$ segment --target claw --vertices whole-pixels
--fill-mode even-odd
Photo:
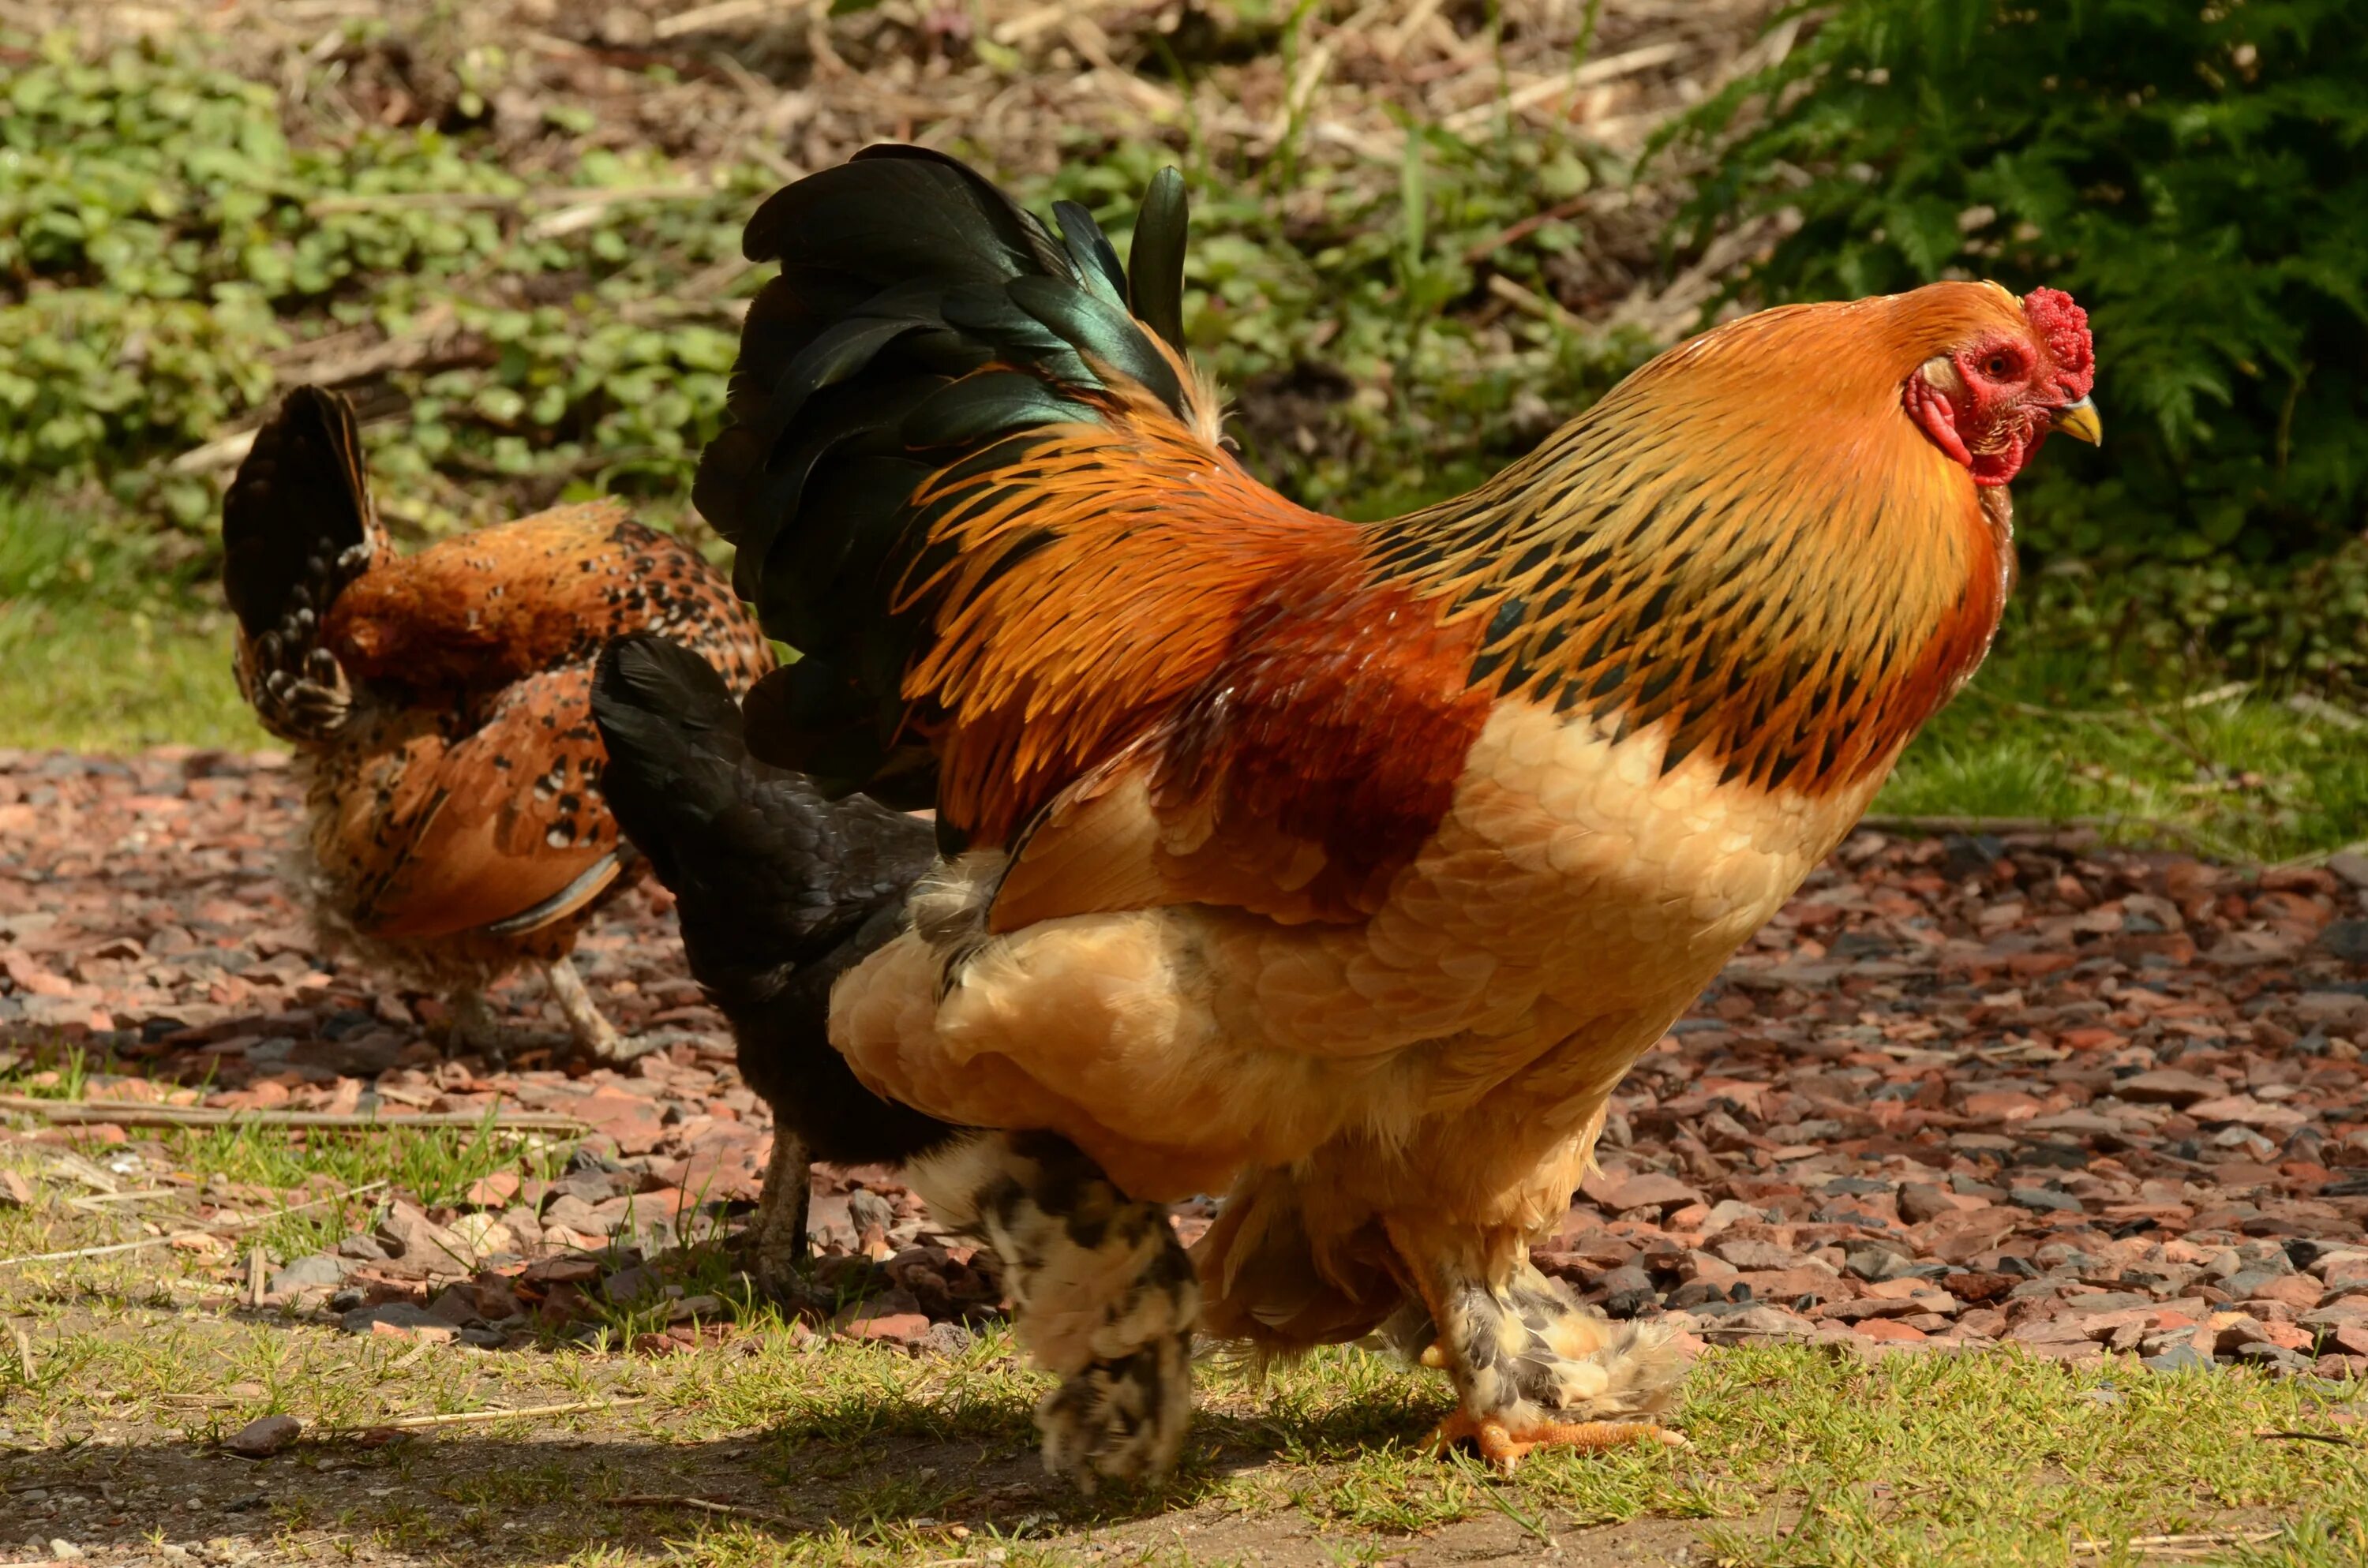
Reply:
[[[1471,1438],[1484,1459],[1506,1475],[1512,1473],[1522,1458],[1540,1447],[1564,1447],[1585,1452],[1600,1452],[1636,1443],[1653,1443],[1679,1449],[1691,1446],[1682,1434],[1652,1423],[1600,1421],[1568,1424],[1543,1422],[1515,1434],[1495,1418],[1474,1417],[1460,1409],[1444,1419],[1433,1434],[1433,1452],[1442,1455],[1463,1439]]]

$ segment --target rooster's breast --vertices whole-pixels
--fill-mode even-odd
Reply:
[[[1645,1006],[1680,992],[1689,1000],[1740,944],[1778,909],[1862,812],[1873,783],[1823,797],[1721,780],[1718,763],[1698,753],[1665,774],[1661,733],[1646,729],[1618,738],[1610,724],[1531,702],[1498,703],[1469,755],[1449,816],[1373,924],[1383,946],[1401,922],[1425,926],[1457,947],[1489,955],[1500,971],[1525,971],[1541,995],[1577,1017]]]

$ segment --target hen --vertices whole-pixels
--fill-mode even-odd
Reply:
[[[2005,489],[2053,427],[2096,438],[2086,315],[2063,293],[1944,282],[1896,297],[1770,309],[1666,352],[1484,487],[1404,517],[1357,525],[1300,508],[1253,480],[1221,443],[1218,402],[1186,359],[1180,326],[1183,193],[1172,170],[1151,187],[1126,270],[1087,213],[1064,203],[1048,228],[955,161],[884,146],[777,192],[748,224],[746,256],[783,264],[747,316],[726,430],[704,455],[696,499],[738,550],[737,587],[803,655],[749,695],[748,744],[770,761],[903,807],[936,806],[943,862],[911,900],[912,925],[837,983],[829,1034],[864,1084],[971,1133],[916,1161],[911,1178],[939,1218],[985,1234],[1003,1261],[1021,1342],[1063,1381],[1040,1411],[1048,1464],[1090,1482],[1172,1463],[1187,1415],[1191,1328],[1274,1355],[1387,1329],[1452,1376],[1461,1407],[1442,1429],[1508,1466],[1535,1445],[1658,1440],[1679,1367],[1662,1330],[1609,1322],[1529,1263],[1528,1240],[1565,1212],[1622,1074],[1854,823],[1911,736],[1985,656],[2007,594],[2011,544]],[[1218,1189],[1229,1196],[1188,1265],[1161,1205]]]
[[[593,659],[608,638],[649,626],[691,643],[743,688],[773,665],[769,646],[717,574],[689,547],[633,522],[615,500],[567,506],[397,556],[371,510],[352,411],[338,394],[311,387],[295,389],[259,432],[225,499],[223,585],[239,621],[234,665],[241,689],[268,730],[293,746],[305,777],[309,822],[308,881],[314,920],[325,937],[412,984],[456,994],[450,1041],[499,1052],[501,1041],[482,988],[521,961],[539,963],[579,1046],[613,1060],[623,1049],[567,958],[580,926],[602,900],[628,885],[633,859],[592,786],[603,756],[587,710]]]
[[[733,1026],[742,1076],[775,1112],[774,1142],[757,1215],[746,1232],[751,1274],[776,1299],[791,1299],[806,1250],[808,1161],[899,1163],[949,1138],[953,1129],[866,1090],[829,1043],[825,1019],[832,983],[906,926],[905,898],[937,858],[928,824],[857,796],[827,802],[804,778],[749,759],[743,742],[741,712],[725,680],[697,653],[648,632],[612,642],[596,665],[590,707],[608,756],[599,787],[625,835],[675,897],[690,971]]]

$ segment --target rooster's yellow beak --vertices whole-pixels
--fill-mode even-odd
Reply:
[[[2091,445],[2100,445],[2102,437],[2101,421],[2091,399],[2084,396],[2077,402],[2056,409],[2052,415],[2052,428]]]

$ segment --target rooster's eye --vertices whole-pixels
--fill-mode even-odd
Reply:
[[[1989,358],[1985,366],[1986,373],[1992,379],[2003,379],[2010,373],[2013,368],[2013,360],[2002,354],[1995,354]]]

